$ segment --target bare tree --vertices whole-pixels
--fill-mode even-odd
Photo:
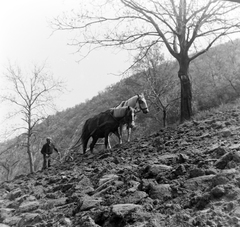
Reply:
[[[0,153],[1,160],[0,163],[0,168],[1,166],[4,171],[2,171],[2,176],[3,174],[4,179],[1,180],[7,180],[7,181],[11,179],[14,170],[17,166],[17,165],[20,161],[19,157],[17,156],[13,156],[14,149],[17,147],[18,147],[18,139],[15,139],[15,141],[6,147],[5,146],[3,142]]]
[[[72,44],[77,47],[77,51],[82,55],[85,49],[88,53],[97,48],[102,47],[119,47],[131,50],[141,49],[146,54],[150,47],[160,42],[164,43],[167,50],[177,61],[179,65],[178,76],[180,80],[181,88],[181,121],[191,118],[192,112],[192,96],[191,83],[189,75],[189,63],[207,51],[214,43],[222,37],[238,32],[240,22],[235,19],[239,16],[234,13],[240,6],[237,4],[219,0],[205,0],[201,1],[195,0],[163,0],[159,1],[155,0],[99,0],[86,3],[81,0],[80,10],[72,14],[64,14],[64,16],[56,18],[53,22],[55,30],[77,30],[79,32]],[[94,8],[89,10],[90,5]]]
[[[22,136],[26,138],[21,142],[21,146],[26,147],[29,160],[30,168],[30,173],[34,172],[34,162],[33,153],[31,149],[31,143],[34,138],[35,128],[37,124],[43,120],[49,110],[55,106],[53,106],[54,92],[61,92],[63,88],[63,83],[54,79],[49,73],[45,72],[44,66],[40,67],[34,66],[33,70],[30,75],[23,73],[19,67],[14,67],[10,64],[5,75],[9,85],[7,86],[9,87],[1,97],[4,100],[9,102],[15,109],[11,112],[13,117],[17,115],[21,117],[22,122],[24,123],[22,127],[17,128],[18,132],[23,132]]]
[[[20,161],[21,160],[17,160],[13,161],[11,159],[7,159],[4,161],[0,161],[0,166],[5,170],[6,174],[5,173],[5,178],[7,181],[10,180],[14,169]]]
[[[145,56],[141,56],[142,52],[140,52],[140,55],[136,56],[137,60],[137,64],[133,68],[135,73],[139,73],[142,74],[145,81],[144,86],[146,91],[146,95],[149,101],[155,110],[156,112],[154,116],[157,121],[162,122],[164,128],[166,126],[167,116],[167,112],[170,107],[179,100],[179,93],[177,88],[176,90],[178,84],[176,80],[172,75],[174,72],[175,65],[171,62],[166,61],[163,54],[161,52],[161,45],[156,45],[151,48]],[[160,120],[159,115],[162,115]]]

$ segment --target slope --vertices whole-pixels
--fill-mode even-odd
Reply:
[[[240,144],[239,140],[240,118],[240,101],[235,104],[230,104],[214,110],[202,113],[193,120],[178,126],[162,130],[147,137],[139,138],[133,141],[114,148],[111,152],[103,150],[92,154],[88,153],[84,156],[75,152],[72,161],[60,163],[47,171],[40,171],[31,175],[22,175],[12,181],[4,182],[0,185],[0,222],[2,227],[13,226],[55,226],[122,227],[126,226],[130,227],[189,226],[240,226]]]

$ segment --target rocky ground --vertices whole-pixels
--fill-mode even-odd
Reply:
[[[63,163],[58,163],[48,171],[40,171],[32,175],[20,176],[10,182],[5,182],[0,185],[0,204],[1,208],[0,219],[0,227],[14,226],[23,227],[68,226],[91,227],[149,227],[210,226],[215,227],[240,226],[240,142],[239,138],[240,132],[240,106],[229,106],[229,108],[221,109],[207,113],[205,119],[196,118],[179,126],[162,130],[148,137],[139,139],[116,147],[110,151],[102,151],[91,154],[74,154],[73,159]]]

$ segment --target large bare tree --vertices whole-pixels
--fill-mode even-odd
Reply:
[[[146,54],[151,47],[159,42],[163,42],[167,50],[177,61],[179,65],[178,76],[180,80],[181,88],[181,120],[190,119],[192,112],[192,98],[191,81],[189,75],[189,63],[205,52],[218,40],[222,37],[238,32],[239,28],[239,20],[236,20],[237,16],[236,11],[239,10],[239,4],[231,2],[219,0],[138,0],[104,0],[90,1],[81,1],[80,9],[74,12],[60,16],[53,21],[54,28],[57,30],[78,30],[77,36],[71,44],[76,45],[77,49],[80,54],[85,55],[84,51],[90,52],[95,49],[101,47],[119,47],[131,50],[142,49]]]
[[[25,72],[23,73],[19,67],[15,67],[10,64],[6,71],[5,75],[8,82],[7,83],[6,90],[2,92],[1,99],[10,103],[12,107],[10,111],[11,116],[20,116],[24,124],[14,129],[20,131],[26,139],[22,142],[22,146],[26,147],[29,159],[30,169],[30,173],[34,172],[34,163],[33,152],[31,149],[31,144],[34,137],[35,129],[37,124],[44,119],[50,109],[48,108],[53,108],[54,104],[53,100],[55,92],[61,92],[63,89],[63,84],[61,81],[54,79],[50,73],[47,73],[44,66],[34,66],[32,72],[29,74]]]

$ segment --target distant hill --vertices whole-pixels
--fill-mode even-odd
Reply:
[[[51,136],[62,155],[68,152],[68,148],[72,146],[80,136],[82,127],[85,121],[90,117],[114,106],[136,94],[144,92],[146,98],[149,106],[150,112],[149,114],[138,113],[137,118],[137,126],[132,135],[133,139],[146,136],[162,128],[162,110],[157,102],[158,100],[151,95],[149,84],[144,73],[138,73],[115,84],[108,87],[90,100],[47,117],[44,121],[37,126],[35,135],[32,144],[32,150],[34,154],[35,166],[36,171],[42,167],[42,158],[40,152],[41,147],[45,142],[46,136]],[[240,69],[240,41],[237,40],[214,47],[208,52],[197,59],[191,64],[190,73],[192,81],[194,113],[214,107],[234,100],[240,96],[240,83],[239,79]],[[0,165],[2,169],[0,177],[1,180],[11,179],[16,175],[28,173],[28,159],[24,145],[24,138],[21,134],[20,136],[4,143],[0,145],[1,162]],[[160,92],[162,88],[162,77],[171,77],[172,88],[163,93],[160,97],[163,102],[167,103],[172,99],[179,96],[179,87],[177,75],[178,66],[173,62],[168,62],[167,68],[159,67],[159,72],[155,82],[157,91]],[[178,122],[179,114],[179,99],[167,108],[167,121],[168,125],[174,124]],[[111,140],[113,145],[117,143],[116,138],[112,135]]]

